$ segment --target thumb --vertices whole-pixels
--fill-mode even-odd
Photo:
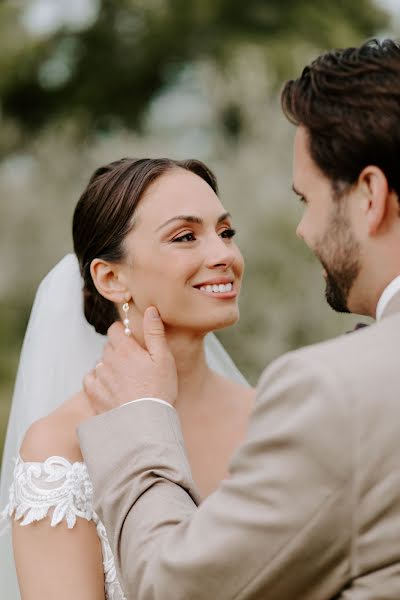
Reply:
[[[164,352],[167,348],[164,325],[156,308],[154,307],[150,307],[145,310],[143,325],[145,344],[150,355],[154,359],[159,355]]]

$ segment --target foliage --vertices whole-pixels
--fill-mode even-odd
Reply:
[[[0,96],[4,118],[18,124],[24,134],[36,131],[56,119],[77,119],[81,124],[83,132],[116,127],[139,128],[145,111],[150,101],[181,72],[186,64],[205,59],[216,61],[222,70],[228,69],[232,56],[242,48],[252,45],[262,48],[271,60],[272,72],[280,78],[287,76],[295,58],[298,43],[323,48],[353,43],[372,35],[386,24],[386,15],[368,0],[358,2],[322,0],[249,0],[245,2],[232,0],[101,0],[96,20],[85,29],[77,30],[65,26],[47,35],[33,36],[24,31],[18,20],[21,8],[9,2],[0,7],[1,37],[4,45],[8,42],[7,52],[0,57]],[[225,115],[227,126],[237,127],[234,109],[231,105]]]

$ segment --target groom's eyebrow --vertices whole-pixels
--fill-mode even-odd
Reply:
[[[194,223],[202,225],[205,222],[199,217],[191,215],[178,215],[168,220],[157,228],[156,231],[158,231],[166,226],[172,222],[177,221],[183,221],[189,223]],[[231,214],[229,212],[225,212],[218,218],[217,223],[218,224],[226,219],[231,217]]]

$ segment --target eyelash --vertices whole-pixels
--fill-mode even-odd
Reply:
[[[188,243],[194,241],[195,241],[194,232],[190,232],[183,235],[173,239],[172,242],[184,243]],[[233,228],[228,228],[221,232],[220,236],[224,239],[230,239],[236,234],[236,230],[232,229]],[[194,238],[189,240],[183,238],[188,238],[186,237],[191,236]]]

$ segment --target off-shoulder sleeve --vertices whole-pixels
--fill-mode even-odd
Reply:
[[[69,529],[74,527],[77,517],[98,521],[93,509],[92,499],[93,493],[92,486],[86,466],[83,462],[70,462],[65,458],[57,456],[51,456],[43,462],[25,462],[19,456],[16,461],[13,480],[9,494],[9,502],[2,514],[2,518],[11,518],[12,516],[24,526],[51,516],[51,526],[55,526],[65,520]]]
[[[16,461],[14,472],[13,481],[10,487],[8,504],[0,515],[0,522],[6,523],[13,518],[25,526],[48,517],[53,527],[65,520],[69,529],[73,528],[78,517],[94,522],[101,543],[106,596],[107,600],[126,600],[117,576],[114,559],[104,526],[93,509],[93,490],[86,465],[82,462],[76,462],[72,463],[63,457],[55,456],[49,457],[45,462],[24,462],[19,455]]]

